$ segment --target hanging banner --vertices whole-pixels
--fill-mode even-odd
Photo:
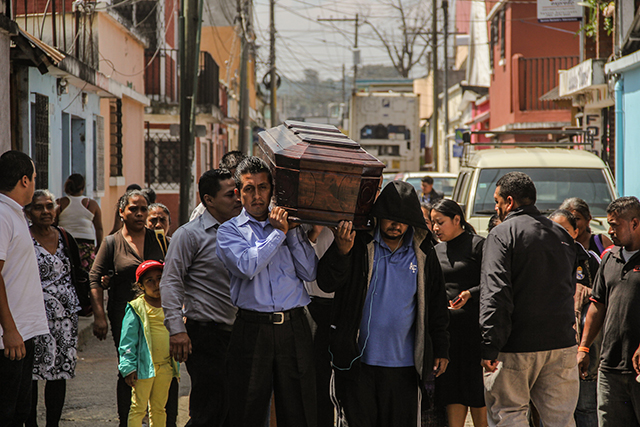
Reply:
[[[578,21],[582,20],[582,7],[579,3],[579,0],[537,0],[537,14],[539,22],[555,22]]]

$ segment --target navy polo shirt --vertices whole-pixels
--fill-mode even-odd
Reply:
[[[414,365],[415,328],[417,283],[418,272],[416,255],[413,246],[413,228],[409,227],[403,238],[402,245],[393,253],[383,240],[378,226],[374,235],[375,254],[372,275],[364,305],[358,338],[358,344],[363,355],[362,360],[367,365],[389,367],[405,367]]]

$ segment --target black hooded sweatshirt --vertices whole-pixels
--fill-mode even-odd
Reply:
[[[423,379],[432,371],[434,358],[448,358],[449,340],[448,328],[449,315],[442,271],[432,243],[432,238],[423,218],[418,198],[412,186],[406,182],[394,181],[386,186],[375,203],[372,213],[376,218],[388,219],[409,225],[414,227],[413,247],[417,258],[420,274],[417,281],[416,326],[414,361],[417,372]],[[340,255],[335,242],[320,260],[317,277],[318,286],[325,292],[335,292],[332,315],[331,346],[332,361],[338,372],[357,375],[360,362],[358,358],[360,352],[357,342],[364,304],[370,282],[374,252],[373,230],[369,231],[357,231],[353,247],[347,255]]]

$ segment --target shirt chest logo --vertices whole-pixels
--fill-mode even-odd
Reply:
[[[578,266],[577,268],[576,277],[579,281],[580,280],[584,279],[585,276],[583,270],[581,266]]]
[[[417,271],[417,265],[412,262],[411,261],[409,268],[409,269],[414,275]]]

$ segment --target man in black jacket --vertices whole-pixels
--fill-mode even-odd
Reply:
[[[394,181],[385,187],[375,204],[371,214],[378,220],[372,231],[352,231],[352,222],[341,222],[336,232],[334,243],[320,261],[317,276],[318,285],[325,292],[335,292],[330,351],[336,379],[336,393],[350,427],[379,425],[405,427],[416,426],[418,417],[418,388],[421,380],[434,371],[437,376],[444,372],[448,363],[448,319],[447,302],[441,269],[413,187],[406,182]],[[344,415],[338,407],[338,416]]]
[[[544,425],[557,427],[574,426],[573,414],[578,400],[579,384],[577,363],[572,360],[576,353],[574,306],[576,255],[576,248],[572,238],[562,227],[541,215],[535,205],[536,189],[529,176],[520,172],[510,172],[498,180],[494,196],[498,214],[503,222],[491,231],[485,243],[481,279],[480,322],[483,337],[482,348],[482,364],[485,369],[485,396],[490,426],[528,426],[527,415],[530,400],[534,404]]]

